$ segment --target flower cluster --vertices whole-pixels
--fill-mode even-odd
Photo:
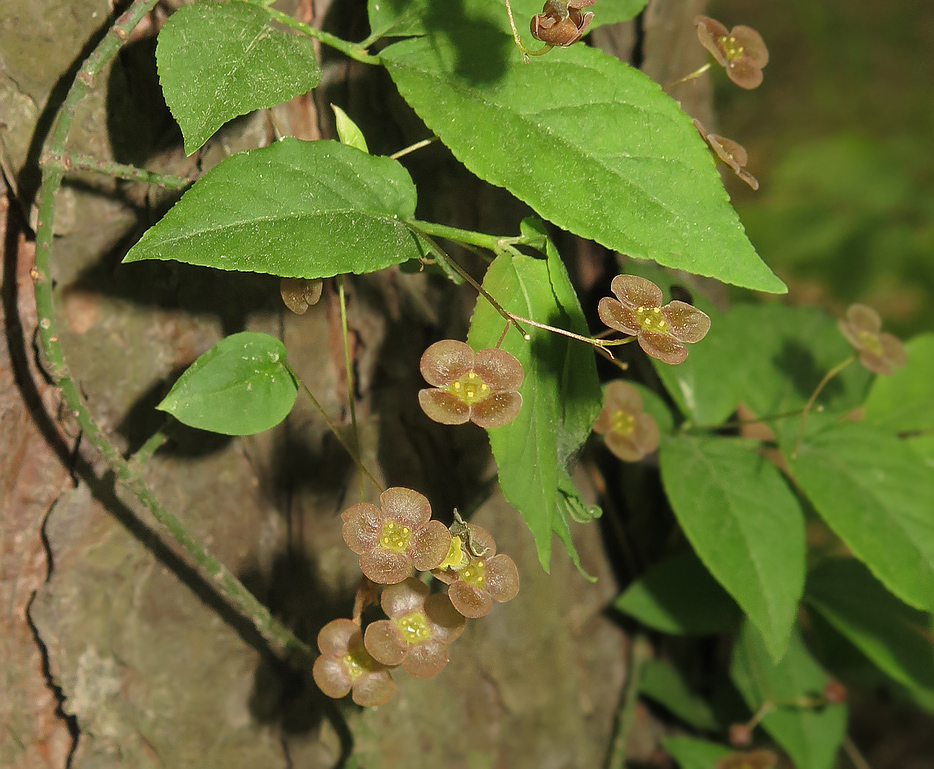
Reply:
[[[688,352],[685,343],[695,343],[704,338],[710,327],[710,319],[705,313],[684,302],[676,300],[661,307],[663,296],[661,289],[649,280],[633,275],[619,275],[611,282],[611,289],[616,298],[603,297],[598,304],[598,316],[610,328],[636,337],[640,346],[648,355],[669,364],[679,364],[687,358]]]
[[[641,395],[634,386],[622,380],[615,380],[606,385],[604,407],[593,427],[593,431],[604,436],[607,448],[622,461],[636,462],[657,449],[660,441],[660,432],[656,421],[642,410],[643,406]]]
[[[698,131],[722,162],[729,166],[737,176],[750,186],[754,191],[759,189],[759,181],[746,170],[748,155],[744,147],[731,139],[707,132],[703,125],[696,118],[693,122]]]
[[[306,313],[310,306],[317,304],[323,293],[323,279],[283,278],[280,283],[280,294],[286,306],[295,314],[302,315]]]
[[[700,42],[712,54],[719,65],[724,67],[729,78],[736,84],[745,89],[753,89],[759,86],[763,79],[762,69],[767,65],[769,58],[768,50],[761,36],[756,30],[744,25],[735,26],[729,32],[721,22],[705,16],[698,16],[694,19]]]
[[[881,319],[874,309],[861,304],[854,304],[848,308],[845,319],[838,320],[838,326],[842,334],[854,347],[858,353],[860,362],[867,369],[877,374],[891,375],[894,368],[903,366],[907,361],[906,352],[902,343],[897,337],[885,332],[881,332]]]
[[[390,669],[400,667],[415,677],[430,678],[441,672],[449,661],[448,645],[462,633],[467,618],[479,618],[490,612],[493,601],[509,601],[518,593],[519,581],[516,565],[508,555],[497,554],[494,538],[482,528],[464,522],[455,510],[455,522],[450,529],[431,517],[430,503],[423,495],[411,489],[394,486],[381,493],[379,506],[363,502],[342,513],[344,541],[360,558],[361,569],[368,580],[385,586],[379,602],[387,618],[370,622],[362,633],[359,610],[355,620],[337,619],[327,624],[318,635],[319,656],[313,667],[313,677],[323,693],[336,699],[352,693],[353,701],[362,706],[378,706],[392,698],[396,688]],[[428,585],[410,576],[413,569],[430,572],[442,583],[448,585],[448,593],[432,593]]]
[[[581,13],[581,9],[593,5],[596,0],[546,0],[542,12],[534,16],[530,25],[532,37],[553,46],[567,47],[579,41],[589,27],[594,16],[592,12]]]

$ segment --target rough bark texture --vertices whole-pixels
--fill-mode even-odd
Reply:
[[[252,629],[226,609],[208,584],[164,540],[135,502],[113,486],[58,411],[57,396],[30,362],[36,320],[31,309],[30,248],[13,228],[5,239],[4,309],[8,346],[0,359],[0,554],[0,594],[6,608],[0,619],[0,735],[0,764],[24,769],[112,767],[333,767],[353,741],[360,766],[594,767],[603,760],[625,671],[626,637],[602,611],[617,590],[596,526],[576,528],[584,565],[601,580],[590,586],[559,553],[549,576],[540,571],[529,531],[497,492],[488,498],[475,517],[517,561],[523,585],[518,598],[471,625],[452,649],[452,661],[440,678],[424,682],[399,674],[399,694],[391,705],[369,712],[332,704],[269,655]],[[88,176],[66,186],[60,194],[54,267],[62,344],[96,418],[131,451],[160,425],[152,409],[180,370],[224,335],[246,328],[281,335],[296,369],[345,430],[347,401],[336,300],[332,290],[304,317],[283,312],[276,279],[166,265],[119,265],[121,254],[170,200],[164,195]],[[356,501],[356,472],[315,412],[302,401],[284,425],[265,435],[234,441],[179,431],[148,467],[147,476],[162,498],[300,636],[312,642],[323,623],[350,612],[359,575],[356,560],[341,541],[339,511]],[[351,315],[364,460],[390,484],[420,487],[442,516],[479,498],[491,471],[485,436],[472,426],[457,432],[428,423],[416,405],[418,356],[441,335],[463,335],[473,298],[424,278],[389,271],[351,283]],[[326,86],[314,96],[233,122],[196,157],[187,160],[155,86],[152,55],[157,14],[132,39],[102,86],[86,100],[70,149],[177,174],[208,168],[233,151],[269,143],[277,130],[310,139],[331,135],[327,101],[342,103],[392,151],[414,134],[415,117],[398,100],[388,99],[386,75],[328,56]],[[34,157],[60,93],[52,89],[98,35],[109,9],[105,0],[6,0],[0,28],[0,100],[3,167],[25,200],[35,188]],[[413,175],[427,186],[428,218],[494,232],[516,230],[524,208],[467,174],[437,145],[410,159]],[[646,15],[644,66],[663,82],[696,68],[692,19],[700,3],[656,0]],[[632,742],[633,756],[645,758],[656,748],[655,732],[642,712]],[[634,34],[626,28],[600,37],[625,59]],[[309,20],[328,11],[304,0],[288,9]],[[690,110],[702,115],[709,93],[692,87]],[[362,24],[362,4],[355,3],[348,24]],[[72,470],[84,479],[74,488]]]

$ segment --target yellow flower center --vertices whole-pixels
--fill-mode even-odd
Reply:
[[[878,357],[883,357],[883,349],[878,335],[867,331],[860,331],[858,337],[862,345],[862,347]]]
[[[485,580],[485,564],[480,560],[472,560],[466,567],[459,571],[460,578],[465,582],[477,588],[483,589]]]
[[[631,436],[634,432],[636,419],[633,415],[621,410],[615,410],[611,416],[611,431],[627,436]]]
[[[342,661],[347,672],[352,681],[356,681],[361,675],[374,669],[375,665],[375,661],[369,654],[363,646],[343,654]]]
[[[421,612],[413,612],[409,614],[393,620],[401,635],[408,644],[413,645],[430,640],[432,634],[425,614]]]
[[[397,552],[405,552],[408,548],[412,532],[410,528],[406,526],[401,526],[392,520],[384,522],[380,539],[381,546],[387,549]]]
[[[722,36],[718,41],[726,58],[731,61],[741,57],[744,55],[744,47],[738,44],[736,38],[733,36]]]
[[[463,544],[460,536],[452,536],[451,545],[448,554],[437,568],[440,570],[451,568],[456,570],[463,567],[467,564],[467,556],[463,548]]]
[[[471,371],[448,386],[447,390],[468,405],[473,405],[482,401],[491,395],[490,388],[475,372]]]
[[[638,307],[635,311],[636,318],[642,331],[652,332],[664,334],[668,334],[668,325],[660,307]]]

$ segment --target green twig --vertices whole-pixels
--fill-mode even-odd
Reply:
[[[338,275],[337,277],[344,356],[348,398],[354,442],[355,452],[352,456],[356,457],[359,465],[362,466],[361,449],[355,406],[355,393],[353,373],[353,365],[349,342],[349,330],[347,316],[346,296],[343,275]],[[362,473],[358,478],[359,484],[359,489],[361,501],[365,501],[365,491]]]
[[[315,657],[313,651],[275,618],[219,560],[205,548],[159,500],[99,427],[86,407],[77,385],[69,373],[59,341],[54,310],[50,267],[57,193],[66,171],[63,163],[56,163],[54,159],[63,157],[65,144],[75,119],[78,105],[139,22],[156,4],[158,0],[134,0],[131,6],[122,14],[82,65],[61,106],[43,148],[42,181],[38,196],[39,204],[36,237],[35,267],[32,273],[35,285],[35,298],[39,322],[39,336],[50,374],[61,391],[65,404],[81,428],[85,439],[106,459],[115,475],[130,489],[164,529],[203,571],[226,601],[251,622],[275,652],[300,659],[306,665]]]
[[[433,137],[419,141],[392,154],[389,157],[393,159],[398,159],[415,151],[438,141],[438,137],[434,136]]]
[[[490,235],[434,223],[413,220],[407,223],[413,228],[426,235],[475,246],[489,250],[499,254],[508,249],[514,251],[511,247],[517,245],[527,245],[542,251],[544,247],[543,239],[539,238],[530,239],[523,236],[510,237]]]
[[[382,64],[379,57],[368,54],[361,45],[344,40],[332,34],[319,29],[309,24],[302,22],[283,12],[273,8],[267,7],[266,12],[277,21],[283,24],[318,40],[322,43],[339,51],[350,58],[365,64],[376,65]]]
[[[818,396],[829,381],[836,375],[856,359],[856,355],[854,354],[829,370],[817,386],[805,405],[802,411],[802,417],[793,450],[791,456],[792,459],[796,458],[798,450],[804,435],[805,425],[811,409]]]
[[[194,183],[194,179],[170,175],[166,175],[129,165],[92,158],[71,153],[64,153],[57,155],[49,155],[42,158],[41,165],[45,168],[60,166],[65,173],[76,171],[90,171],[115,178],[160,186],[169,189],[183,189]]]
[[[635,708],[641,683],[642,669],[651,656],[651,646],[647,638],[641,634],[637,634],[632,640],[631,651],[627,679],[617,712],[612,747],[607,763],[607,769],[625,769],[628,737],[635,714]]]

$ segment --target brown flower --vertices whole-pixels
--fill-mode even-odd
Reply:
[[[400,665],[413,676],[424,678],[432,677],[441,672],[450,658],[446,647],[462,633],[466,620],[453,606],[447,595],[438,594],[430,595],[428,586],[416,579],[410,578],[399,584],[388,587],[382,592],[381,605],[389,619],[373,622],[367,627],[364,639],[366,648],[377,661],[387,665]]]
[[[737,176],[745,182],[754,190],[759,190],[759,181],[745,169],[748,161],[748,156],[744,147],[731,139],[714,134],[709,134],[700,122],[695,119],[693,123],[701,135],[722,161],[732,169]]]
[[[385,703],[394,695],[396,686],[388,670],[373,658],[364,645],[360,628],[349,619],[336,619],[324,626],[319,633],[317,641],[321,656],[316,659],[312,671],[315,682],[324,694],[335,699],[343,697],[352,690],[352,699],[356,704],[367,707],[374,707]]]
[[[419,391],[419,402],[427,417],[442,424],[457,425],[471,421],[483,428],[499,427],[512,421],[520,411],[522,399],[517,391],[523,380],[523,371],[520,363],[514,356],[500,349],[490,348],[475,353],[467,344],[454,340],[442,340],[430,346],[422,355],[419,368],[425,380],[434,387]]]
[[[611,289],[617,298],[604,297],[599,302],[598,313],[604,324],[618,331],[636,336],[641,347],[649,355],[666,363],[675,364],[683,362],[689,353],[683,343],[695,343],[703,339],[710,327],[710,319],[705,313],[684,302],[675,300],[661,308],[662,291],[649,280],[634,275],[619,275],[612,281]]]
[[[594,16],[592,12],[581,13],[580,9],[591,5],[597,0],[546,0],[542,13],[534,16],[530,25],[532,37],[554,46],[567,47],[580,40],[589,27]]]
[[[478,618],[487,615],[492,607],[492,601],[506,602],[515,597],[519,588],[519,579],[516,565],[509,556],[502,554],[497,555],[495,542],[489,532],[473,524],[466,524],[468,533],[453,536],[449,553],[439,567],[431,572],[435,577],[450,585],[448,595],[455,609],[467,618]]]
[[[778,762],[778,756],[769,750],[761,749],[746,753],[736,752],[728,754],[718,759],[715,765],[715,769],[772,769]]]
[[[360,555],[360,567],[365,576],[374,582],[382,584],[395,584],[407,579],[413,566],[421,572],[438,567],[449,551],[451,542],[451,534],[441,521],[431,520],[431,505],[422,494],[408,488],[392,487],[383,492],[380,497],[381,508],[369,503],[359,503],[343,512],[343,538],[352,551]]]
[[[287,307],[294,313],[300,315],[305,314],[310,306],[314,305],[320,300],[323,289],[323,279],[283,278],[280,283],[280,294]]]
[[[848,308],[845,319],[838,320],[838,326],[842,334],[858,351],[861,364],[874,373],[884,375],[891,375],[894,368],[905,365],[907,357],[903,344],[897,337],[881,331],[881,319],[874,309],[861,304],[853,304]]]
[[[747,26],[739,25],[728,31],[724,25],[714,19],[704,16],[696,16],[694,20],[697,27],[699,40],[713,55],[718,63],[725,68],[728,76],[733,82],[745,89],[755,89],[763,80],[762,70],[767,64],[769,60],[768,50],[762,38],[757,31]]]
[[[606,386],[604,407],[593,427],[593,431],[604,436],[607,448],[621,460],[633,462],[641,459],[658,448],[660,437],[658,425],[653,418],[642,410],[643,406],[642,397],[636,388],[623,380],[614,380]]]

